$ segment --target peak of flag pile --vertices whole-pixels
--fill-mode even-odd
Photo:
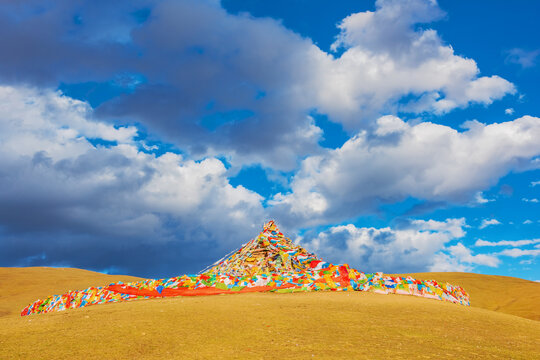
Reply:
[[[369,291],[385,294],[399,294],[412,295],[469,305],[469,296],[461,287],[448,284],[440,284],[432,280],[422,281],[407,277],[393,277],[379,273],[367,274],[351,268],[347,264],[337,265],[325,262],[314,254],[295,244],[281,233],[274,222],[271,221],[264,225],[262,232],[231,255],[220,260],[197,275],[186,275],[165,279],[150,279],[142,281],[126,283],[115,283],[102,287],[91,287],[84,290],[70,291],[62,295],[54,295],[42,300],[37,300],[22,310],[21,316],[75,308],[104,303],[161,297],[210,295],[251,292],[271,292],[284,293],[328,290],[333,291]]]

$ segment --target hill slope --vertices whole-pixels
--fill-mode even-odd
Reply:
[[[483,275],[471,273],[462,273],[454,272],[452,273],[419,273],[405,274],[421,280],[429,279],[433,279],[439,282],[447,282],[461,286],[469,293],[471,301],[471,306],[519,316],[526,318],[540,321],[540,283],[513,277],[488,275]]]
[[[115,280],[130,281],[130,277],[115,277],[74,269],[5,269],[0,269],[0,306],[4,309],[4,316],[0,317],[0,358],[140,358],[357,358],[365,356],[369,358],[471,358],[475,357],[540,359],[540,322],[488,310],[415,297],[354,292],[329,292],[286,294],[258,293],[235,295],[171,298],[102,305],[48,314],[20,317],[17,311],[36,298],[90,285],[103,285]],[[471,303],[478,297],[478,304],[507,304],[507,299],[502,287],[498,299],[492,295],[481,295],[486,280],[485,276],[472,274],[424,274],[429,277],[460,276],[478,289],[471,290]],[[507,288],[513,281],[509,277],[502,284]]]
[[[127,282],[140,280],[140,278],[131,276],[117,275],[109,275],[81,269],[69,268],[32,267],[22,268],[10,268],[0,267],[0,317],[8,315],[15,315],[19,316],[22,309],[27,305],[38,299],[42,299],[50,295],[61,294],[71,290],[85,289],[90,286],[100,286],[120,281]]]

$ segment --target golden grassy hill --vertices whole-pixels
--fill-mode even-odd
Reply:
[[[469,293],[471,301],[471,306],[519,316],[526,318],[540,321],[540,283],[513,277],[488,275],[483,275],[471,273],[458,273],[460,272],[438,273],[433,272],[431,273],[417,273],[405,274],[421,280],[433,279],[439,282],[448,282],[455,285],[460,285]]]
[[[8,315],[20,315],[21,310],[27,305],[38,299],[43,299],[50,295],[62,294],[70,290],[79,290],[87,288],[91,286],[101,286],[120,281],[127,282],[140,280],[140,278],[131,276],[113,275],[109,275],[81,269],[69,268],[32,267],[22,268],[10,268],[0,267],[0,317]]]
[[[500,312],[516,311],[534,318],[538,302],[529,302],[530,309],[526,311],[526,303],[508,293],[514,288],[538,296],[539,284],[506,277],[489,288],[482,289],[492,277],[473,274],[420,274],[443,281],[445,276],[469,290],[474,308],[416,297],[355,292],[330,292],[286,294],[260,293],[199,297],[168,298],[102,305],[54,313],[19,317],[19,311],[30,302],[40,297],[93,285],[104,285],[117,280],[128,281],[136,278],[98,274],[76,269],[29,268],[25,269],[0,268],[0,306],[4,314],[0,318],[0,359],[54,359],[81,358],[89,359],[212,358],[263,358],[267,359],[312,358],[364,358],[377,359],[398,358],[426,358],[449,359],[493,358],[540,359],[540,322]]]

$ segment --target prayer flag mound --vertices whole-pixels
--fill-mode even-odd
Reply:
[[[272,220],[264,225],[262,232],[231,255],[217,262],[197,275],[186,275],[165,279],[155,279],[126,283],[114,283],[104,287],[91,287],[84,290],[71,291],[62,295],[54,295],[34,302],[22,310],[21,316],[39,313],[58,311],[104,303],[161,297],[210,295],[255,292],[276,292],[280,293],[322,291],[368,291],[385,294],[391,293],[418,296],[469,305],[469,295],[461,287],[448,284],[440,284],[433,280],[420,281],[410,277],[393,277],[380,273],[367,274],[350,267],[346,264],[336,265],[326,262],[292,242],[281,233]]]

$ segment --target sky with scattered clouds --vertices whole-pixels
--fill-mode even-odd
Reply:
[[[287,236],[332,263],[347,263],[365,272],[469,271],[540,280],[540,89],[540,26],[536,20],[540,4],[525,0],[463,3],[446,0],[392,0],[360,1],[286,0],[264,1],[216,0],[46,1],[0,2],[0,124],[0,266],[66,266],[149,277],[164,277],[196,272],[257,235],[266,219],[275,219]]]

